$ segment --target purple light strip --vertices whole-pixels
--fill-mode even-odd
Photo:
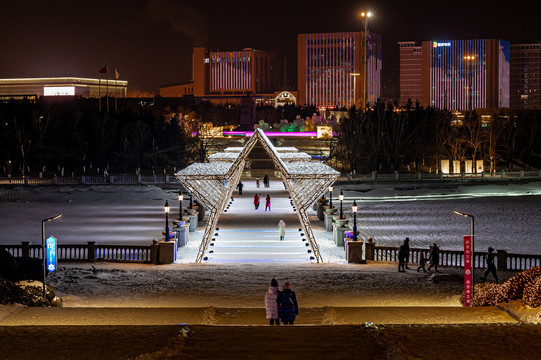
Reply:
[[[317,132],[265,132],[266,137],[281,136],[304,137],[315,137],[317,136]],[[242,136],[251,137],[254,133],[254,131],[223,131],[223,136]]]

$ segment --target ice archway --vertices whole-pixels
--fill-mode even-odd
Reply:
[[[228,148],[223,152],[209,156],[209,163],[195,163],[176,173],[176,178],[210,210],[209,217],[196,260],[196,262],[201,262],[211,240],[220,216],[223,212],[235,188],[239,181],[245,165],[247,157],[255,145],[259,141],[274,163],[275,168],[279,170],[285,185],[290,194],[297,211],[301,225],[307,237],[317,263],[322,261],[318,245],[313,234],[306,211],[327,189],[340,176],[339,172],[320,162],[312,162],[309,155],[291,147],[275,147],[261,129],[256,129],[244,147]]]

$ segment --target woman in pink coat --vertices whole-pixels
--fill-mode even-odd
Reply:
[[[273,278],[269,287],[265,295],[265,300],[266,318],[270,320],[270,325],[280,325],[279,316],[279,311],[278,306],[277,299],[279,292],[277,280]]]

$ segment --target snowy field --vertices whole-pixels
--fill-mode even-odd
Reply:
[[[354,198],[358,203],[357,225],[363,240],[371,236],[377,245],[398,246],[407,235],[411,240],[410,247],[427,247],[436,241],[442,249],[462,249],[462,236],[470,232],[470,220],[452,213],[455,209],[475,216],[476,249],[483,252],[489,246],[514,253],[541,254],[541,183],[503,184],[484,185],[394,184],[366,184],[341,186],[334,190],[333,206],[339,207],[338,194],[342,188],[346,197],[343,207],[347,217],[352,219],[351,206]],[[1,190],[0,244],[18,244],[22,241],[30,241],[34,244],[41,244],[41,220],[62,213],[61,219],[46,223],[46,234],[56,236],[60,244],[85,243],[89,241],[105,244],[148,245],[155,238],[160,238],[164,227],[163,206],[167,198],[171,207],[171,218],[175,218],[178,211],[175,189],[164,190],[154,186],[85,186],[81,187],[38,187],[6,189]],[[311,211],[309,216],[325,262],[344,262],[343,249],[335,247],[331,240],[332,234],[324,231],[322,222],[315,220],[315,212]],[[190,234],[190,244],[179,252],[181,262],[193,262],[204,227],[200,227],[198,231]],[[249,228],[250,224],[243,223],[238,228]],[[246,181],[245,191],[249,191],[251,184]]]

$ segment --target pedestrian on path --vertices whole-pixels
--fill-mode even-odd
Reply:
[[[406,237],[405,241],[404,239],[405,258],[404,261],[405,269],[410,269],[408,266],[409,259],[410,253],[409,241],[410,241],[409,237]]]
[[[270,320],[270,325],[280,325],[279,314],[279,309],[277,301],[278,296],[280,292],[279,291],[278,284],[277,280],[273,278],[269,287],[265,295],[264,300],[266,312],[266,318]]]
[[[295,294],[292,290],[291,282],[286,282],[283,287],[283,291],[279,293],[277,301],[279,308],[279,315],[281,320],[283,324],[288,325],[293,325],[296,317],[299,313],[297,299]]]
[[[428,269],[430,271],[433,266],[435,267],[435,272],[439,272],[437,268],[439,263],[439,248],[436,243],[433,243],[433,245],[430,249],[430,254],[429,259],[431,262],[431,264]]]
[[[491,273],[496,281],[496,283],[498,283],[498,279],[496,271],[496,267],[494,261],[494,259],[496,255],[493,248],[489,246],[488,250],[488,254],[485,257],[487,268],[484,274],[483,280],[483,284],[486,280],[487,276]]]
[[[267,194],[266,199],[266,204],[265,211],[267,211],[267,208],[270,212],[271,210],[271,198],[269,194]]]
[[[259,200],[260,202],[259,195],[256,193],[254,196],[254,204],[255,210],[257,210],[259,206]]]
[[[280,220],[278,226],[280,241],[283,241],[285,236],[285,231],[286,225],[284,221],[282,220]]]
[[[267,175],[265,175],[263,181],[264,185],[266,188],[270,187],[270,185],[269,176]]]
[[[242,182],[240,180],[237,186],[239,192],[239,196],[242,195],[242,191],[244,186]]]
[[[256,177],[256,187],[259,188],[260,186],[260,181],[259,177]]]
[[[417,272],[421,271],[419,270],[422,269],[426,274],[426,270],[425,268],[426,264],[426,260],[422,251],[419,256],[419,265],[417,269]]]
[[[405,272],[405,268],[406,254],[405,245],[403,244],[399,247],[398,258],[399,261],[398,266],[398,272]]]

